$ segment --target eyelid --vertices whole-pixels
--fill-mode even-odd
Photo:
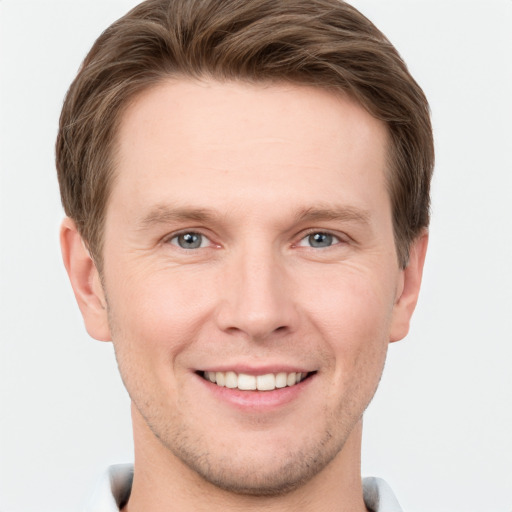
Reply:
[[[328,229],[315,228],[311,228],[300,233],[297,237],[297,242],[293,243],[292,246],[309,247],[301,244],[308,236],[318,233],[326,234],[332,236],[335,240],[332,246],[329,246],[325,248],[333,247],[339,244],[349,243],[351,239],[348,235]],[[169,234],[162,238],[162,243],[166,244],[170,244],[183,250],[177,243],[172,243],[173,240],[182,235],[187,234],[195,234],[199,235],[208,241],[208,246],[199,248],[216,247],[220,247],[220,244],[213,242],[211,235],[206,234],[202,228],[190,228],[188,229],[183,229]],[[310,247],[310,248],[314,249],[316,248]]]
[[[200,235],[204,239],[208,240],[208,244],[204,247],[200,247],[195,250],[199,249],[199,248],[204,249],[210,247],[219,247],[219,245],[213,242],[211,236],[205,234],[203,230],[199,228],[191,228],[187,229],[184,229],[171,233],[162,238],[162,243],[167,244],[173,245],[173,246],[188,252],[195,249],[185,249],[181,247],[176,243],[173,243],[172,241],[182,235],[189,234],[193,234]]]
[[[311,228],[299,234],[297,242],[292,245],[299,247],[308,247],[312,249],[318,249],[307,245],[300,244],[308,237],[313,234],[324,234],[328,235],[332,237],[336,240],[333,245],[323,248],[326,249],[336,246],[340,244],[344,244],[349,242],[350,238],[342,233],[336,232],[332,230],[328,229]]]

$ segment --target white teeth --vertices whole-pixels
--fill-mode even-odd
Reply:
[[[288,373],[282,372],[275,374],[271,373],[257,376],[240,373],[240,375],[232,371],[226,372],[204,372],[204,377],[211,382],[216,384],[221,387],[225,387],[233,389],[237,388],[241,390],[250,390],[269,391],[295,385],[303,380],[307,375],[307,373],[295,372]]]
[[[295,383],[296,385],[296,373],[294,372],[287,374],[287,385],[289,386],[293,386]]]
[[[241,390],[255,390],[256,388],[256,377],[251,375],[243,374],[239,374],[238,377],[238,388]]]
[[[225,383],[226,387],[231,388],[237,388],[238,386],[238,378],[236,373],[231,371],[225,373]]]
[[[225,385],[225,374],[222,372],[216,372],[216,382],[218,386],[224,387]]]
[[[271,390],[275,389],[275,378],[274,374],[268,374],[264,375],[261,375],[256,377],[256,383],[257,389],[262,391]]]
[[[282,388],[286,387],[287,383],[287,374],[283,372],[277,374],[275,380],[275,387],[278,388]]]

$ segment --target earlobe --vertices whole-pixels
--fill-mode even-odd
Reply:
[[[410,321],[418,299],[421,283],[424,264],[428,243],[428,232],[424,231],[412,244],[410,249],[408,266],[402,272],[402,277],[401,290],[394,306],[392,324],[390,334],[390,342],[398,341],[404,338],[407,334],[409,330]]]
[[[79,233],[73,220],[65,218],[62,223],[60,231],[60,241],[63,260],[79,307],[83,317],[87,332],[94,338],[101,341],[110,341],[111,337],[108,322],[108,316],[105,297],[97,268]]]

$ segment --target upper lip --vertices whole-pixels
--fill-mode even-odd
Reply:
[[[300,365],[280,364],[275,364],[258,366],[246,364],[234,364],[232,365],[223,364],[219,365],[211,365],[195,370],[197,371],[206,372],[204,371],[213,372],[225,372],[232,371],[238,374],[242,373],[244,374],[257,376],[259,375],[283,373],[309,373],[313,370]]]

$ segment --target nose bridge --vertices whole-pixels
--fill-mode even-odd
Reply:
[[[270,244],[254,243],[254,241],[244,245],[232,255],[226,271],[219,314],[219,322],[222,329],[231,331],[242,332],[251,339],[264,339],[277,331],[293,331],[296,318],[294,303],[290,288],[291,284],[283,260]]]

